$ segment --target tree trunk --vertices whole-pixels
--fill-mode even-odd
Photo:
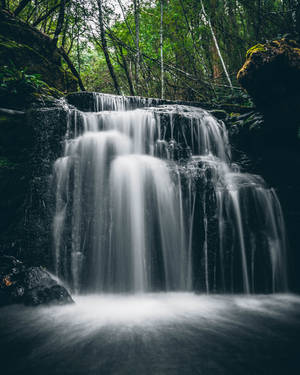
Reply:
[[[133,0],[134,7],[135,27],[135,34],[136,54],[136,69],[135,74],[136,88],[137,94],[139,91],[138,87],[139,83],[139,77],[140,57],[140,50],[139,46],[140,30],[140,5],[139,0]]]
[[[203,13],[207,21],[212,35],[216,50],[217,53],[221,62],[221,64],[225,73],[227,80],[231,89],[233,89],[233,86],[228,72],[223,58],[221,53],[217,39],[213,28],[209,17],[207,14],[202,0],[200,0]]]
[[[99,19],[100,32],[101,42],[102,49],[105,56],[106,62],[112,79],[114,84],[115,90],[118,95],[121,95],[120,87],[111,62],[107,46],[107,43],[105,35],[104,24],[103,19],[102,4],[102,0],[97,0],[98,5]]]
[[[42,15],[35,21],[34,22],[32,25],[34,27],[35,27],[40,24],[40,23],[46,19],[59,7],[60,7],[60,4],[57,4],[50,9],[43,15]],[[66,4],[68,1],[70,0],[66,0]]]
[[[134,42],[135,40],[134,35],[129,23],[128,23],[124,9],[124,8],[122,4],[121,0],[117,0],[119,5],[121,9],[122,15],[123,15],[124,21],[133,39]]]
[[[299,0],[294,0],[294,7],[292,14],[293,12],[292,18],[293,16],[293,26],[294,32],[299,34],[300,32],[300,4]]]
[[[123,53],[123,49],[121,45],[119,48],[123,64],[123,68],[128,82],[130,93],[130,95],[135,96],[135,94],[134,90],[130,73],[128,69],[127,62],[125,57]]]
[[[22,0],[19,4],[14,12],[14,15],[17,16],[27,5],[31,0]]]
[[[161,19],[160,22],[160,44],[161,70],[161,99],[164,99],[164,63],[163,46],[163,15],[164,7],[163,9],[164,3],[163,5],[163,0],[160,0]]]
[[[1,8],[4,9],[6,8],[6,0],[1,0]]]
[[[186,10],[183,3],[183,0],[180,0],[180,4],[182,9],[184,18],[193,43],[194,50],[195,52],[198,56],[202,67],[205,74],[206,78],[209,78],[209,74],[208,69],[205,62],[203,57],[202,54],[197,47],[193,30],[192,29],[189,20],[188,21]]]
[[[58,40],[58,38],[63,28],[64,20],[65,8],[66,0],[61,0],[60,6],[59,15],[57,23],[53,40],[54,45],[57,46]]]
[[[69,10],[67,13],[66,20],[62,34],[62,40],[61,44],[64,49],[66,42],[67,38],[67,34],[69,26]]]
[[[63,48],[59,48],[58,50],[67,64],[74,76],[77,78],[79,86],[81,90],[81,91],[85,91],[85,88],[82,81],[80,76],[73,64],[66,52]]]

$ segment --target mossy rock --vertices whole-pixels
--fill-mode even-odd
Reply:
[[[77,90],[78,81],[69,70],[63,69],[61,55],[58,50],[49,37],[41,32],[9,14],[8,12],[0,10],[0,66],[12,64],[18,69],[26,69],[26,73],[31,74],[39,74],[42,80],[49,85],[50,95],[53,88],[62,92],[71,92]]]
[[[264,52],[266,51],[266,47],[262,44],[258,44],[254,46],[249,49],[246,54],[246,59],[252,58],[250,57],[255,53],[260,52]]]
[[[2,66],[12,64],[17,68],[22,69],[26,68],[26,72],[30,74],[39,74],[42,80],[48,84],[49,88],[52,87],[60,91],[72,91],[77,85],[77,80],[71,73],[66,71],[61,67],[54,64],[34,49],[24,44],[9,40],[3,37],[0,37],[0,63]],[[73,86],[75,81],[75,87]]]
[[[256,105],[261,108],[268,106],[276,107],[280,103],[294,98],[299,96],[300,74],[300,47],[295,40],[284,39],[277,40],[264,44],[258,44],[248,50],[246,57],[246,62],[238,73],[237,78],[242,87],[247,91]]]
[[[45,34],[27,24],[21,20],[13,16],[8,12],[1,10],[0,13],[0,35],[4,36],[8,39],[13,41],[27,45],[34,49],[57,65],[61,65],[61,57],[58,51],[51,41],[51,39]]]

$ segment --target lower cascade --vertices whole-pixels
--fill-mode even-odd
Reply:
[[[95,110],[102,112],[82,112],[70,107],[64,155],[55,162],[52,182],[55,190],[55,211],[53,223],[53,236],[56,274],[60,277],[77,293],[176,291],[190,291],[230,293],[267,293],[287,290],[286,265],[286,242],[283,215],[275,191],[267,186],[261,177],[241,172],[238,166],[232,163],[229,141],[225,125],[206,111],[198,108],[180,105],[168,105],[131,109],[123,105],[125,100],[117,97],[95,95]]]

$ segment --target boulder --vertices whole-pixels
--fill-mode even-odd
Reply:
[[[23,303],[27,305],[58,304],[58,305],[73,303],[72,298],[67,290],[45,269],[41,267],[31,267],[27,268],[24,264],[15,258],[10,256],[0,256],[0,306],[5,306],[14,303]]]
[[[253,101],[259,109],[268,107],[272,107],[276,108],[277,106],[300,98],[299,90],[300,80],[300,46],[297,41],[287,38],[283,38],[269,42],[265,44],[258,44],[248,50],[246,57],[246,61],[241,69],[238,73],[237,78],[240,84],[248,93],[251,97]]]
[[[78,82],[71,72],[63,68],[61,55],[56,47],[48,36],[17,18],[7,11],[0,9],[0,64],[2,67],[7,65],[11,68],[11,64],[19,70],[26,70],[26,74],[36,74],[40,75],[41,79],[51,87],[61,91],[68,91],[66,92],[76,91]],[[5,95],[0,99],[5,101]]]
[[[64,287],[60,285],[54,285],[50,287],[37,287],[33,289],[29,290],[24,294],[24,298],[23,300],[25,305],[30,305],[34,306],[44,304],[53,304],[62,305],[70,303],[74,303],[70,295]]]

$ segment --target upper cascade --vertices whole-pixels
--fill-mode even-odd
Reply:
[[[184,105],[159,104],[159,100],[144,100],[94,93],[94,112],[83,112],[70,107],[64,155],[55,162],[53,177],[56,205],[53,223],[53,235],[56,273],[61,277],[77,292],[134,292],[192,290],[207,292],[239,292],[247,293],[285,291],[287,287],[286,272],[286,242],[283,215],[275,191],[267,187],[261,177],[240,172],[237,165],[232,164],[230,146],[225,125],[203,109]]]

